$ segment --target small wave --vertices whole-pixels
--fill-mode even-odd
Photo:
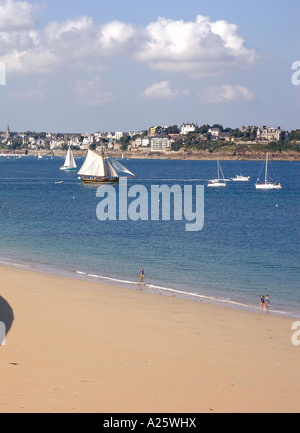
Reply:
[[[115,282],[119,283],[128,284],[139,284],[141,283],[137,282],[126,280],[119,279],[111,277],[101,276],[103,275],[91,274],[86,272],[80,271],[76,271],[77,274],[85,275],[85,276],[93,278],[101,279]]]
[[[147,289],[152,292],[158,293],[163,292],[167,294],[173,294],[174,296],[183,297],[190,300],[200,300],[205,302],[209,302],[222,305],[227,304],[232,307],[240,308],[252,311],[260,311],[260,306],[257,306],[238,301],[200,294],[198,293],[185,291],[168,287],[161,286],[149,283],[142,283],[138,281],[127,280],[104,276],[103,275],[93,274],[86,272],[77,270],[76,273],[87,277],[102,280],[108,281],[119,284],[124,284],[132,286],[139,286],[143,285],[143,288]],[[294,313],[278,310],[270,310],[270,314],[274,314],[278,315],[295,317]]]
[[[1,260],[0,259],[0,264],[14,267],[22,267],[27,268],[30,266],[28,265],[21,264],[19,263],[9,262]]]

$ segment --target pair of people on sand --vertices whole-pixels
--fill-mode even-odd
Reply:
[[[270,307],[270,300],[269,295],[264,296],[264,294],[261,298],[261,310],[264,310],[265,312],[269,311]]]

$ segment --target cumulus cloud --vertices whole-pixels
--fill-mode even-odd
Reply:
[[[116,20],[99,26],[98,35],[96,42],[99,52],[103,54],[109,55],[126,51],[128,51],[130,47],[134,47],[134,45],[138,43],[138,33],[133,25],[124,23]]]
[[[121,22],[115,21],[101,25],[95,24],[91,17],[81,16],[75,18],[62,21],[53,21],[40,30],[33,28],[27,31],[22,30],[18,31],[13,30],[0,33],[0,59],[5,62],[10,71],[26,73],[30,72],[47,73],[59,71],[64,67],[73,67],[86,63],[86,67],[90,69],[96,64],[98,70],[103,68],[102,59],[116,54],[123,55],[129,50],[130,44],[137,33],[132,26]]]
[[[11,31],[16,30],[29,29],[36,25],[36,21],[34,15],[34,11],[36,8],[36,6],[26,1],[0,0],[0,32]]]
[[[238,27],[223,20],[212,22],[209,18],[199,14],[194,22],[186,22],[182,20],[176,21],[164,18],[160,18],[155,22],[150,23],[144,30],[144,35],[141,46],[136,53],[136,58],[141,61],[146,62],[151,68],[164,71],[183,71],[196,76],[210,72],[216,72],[228,67],[242,63],[252,64],[256,59],[256,55],[255,50],[246,47],[244,39],[240,36]]]
[[[61,59],[50,50],[44,50],[39,47],[29,50],[13,50],[6,55],[1,57],[2,61],[6,64],[8,72],[13,71],[24,73],[34,73],[41,74],[48,73],[59,70],[62,66],[63,60]]]
[[[215,103],[229,102],[238,101],[245,101],[249,102],[254,100],[254,95],[247,87],[240,85],[231,85],[226,84],[219,86],[215,86],[205,90],[200,96],[202,100],[206,102]]]
[[[214,72],[222,72],[227,69],[253,63],[257,58],[255,50],[247,47],[244,38],[240,35],[238,26],[223,20],[212,22],[209,17],[198,15],[194,21],[174,20],[160,17],[146,26],[136,26],[115,20],[105,23],[95,23],[91,17],[81,16],[62,21],[52,21],[43,28],[38,28],[34,15],[34,6],[27,1],[0,0],[0,60],[5,61],[10,71],[25,72],[54,72],[70,65],[75,65],[77,61],[85,61],[88,65],[99,64],[114,55],[126,56],[135,61],[142,62],[154,69],[166,72],[183,72],[195,77]]]
[[[161,82],[153,84],[153,85],[143,91],[141,96],[146,98],[155,99],[170,99],[175,97],[179,94],[176,90],[172,90],[169,82],[167,81],[161,81]]]

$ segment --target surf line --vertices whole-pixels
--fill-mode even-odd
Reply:
[[[97,218],[101,221],[109,220],[113,221],[118,220],[125,221],[129,220],[136,221],[140,220],[145,221],[157,221],[162,220],[167,221],[171,221],[171,196],[172,194],[173,213],[172,211],[174,221],[181,221],[184,219],[188,221],[185,225],[185,231],[198,231],[202,229],[204,225],[204,185],[184,185],[183,190],[180,185],[151,185],[149,192],[145,185],[138,184],[132,185],[128,190],[127,183],[127,178],[120,177],[118,188],[112,185],[105,184],[98,187],[95,195],[101,199],[97,206],[96,211]],[[129,199],[132,199],[129,204]]]

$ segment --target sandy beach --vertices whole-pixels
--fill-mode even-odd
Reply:
[[[173,297],[151,294],[144,291],[106,285],[83,280],[36,272],[8,266],[0,266],[0,321],[5,321],[7,326],[6,344],[0,347],[0,413],[7,413],[71,413],[75,412],[88,413],[148,413],[277,412],[300,412],[300,347],[292,344],[292,324],[296,319],[245,311],[202,302],[193,302]]]

